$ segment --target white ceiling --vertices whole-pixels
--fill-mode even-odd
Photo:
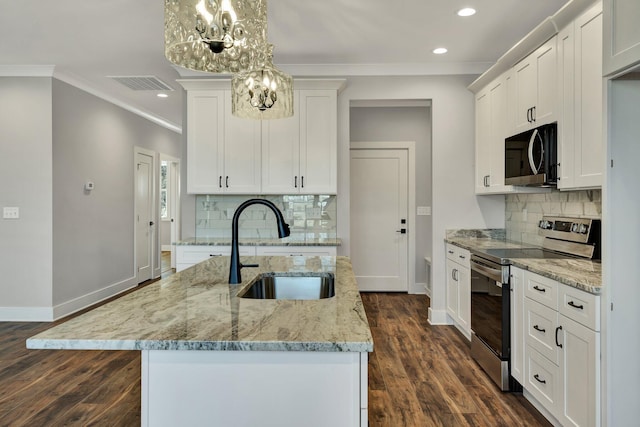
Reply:
[[[320,76],[438,74],[480,74],[540,22],[560,9],[568,0],[315,0],[268,0],[268,38],[275,46],[274,63],[294,76]],[[23,66],[46,65],[55,66],[55,77],[178,128],[182,122],[180,86],[174,81],[182,76],[207,75],[182,69],[180,73],[165,59],[163,41],[164,13],[162,0],[55,0],[0,0],[0,75],[11,75]],[[155,92],[134,91],[105,76],[155,75],[176,89],[167,99],[157,98]],[[479,10],[475,16],[467,18],[456,17],[455,11],[464,6],[471,6]],[[439,56],[431,53],[434,47],[445,46],[450,52]]]

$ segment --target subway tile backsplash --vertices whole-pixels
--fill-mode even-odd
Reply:
[[[602,217],[601,198],[601,190],[586,190],[566,192],[555,190],[549,193],[533,194],[514,194],[506,196],[506,227],[507,239],[528,244],[542,245],[543,237],[538,234],[538,224],[542,217],[552,215],[561,216],[597,218]]]
[[[246,200],[253,198],[264,198],[274,203],[282,212],[287,222],[290,226],[292,237],[307,238],[337,238],[337,199],[335,195],[274,195],[270,196],[234,195],[197,195],[196,200],[196,238],[231,238],[231,227],[233,215],[237,207]],[[252,205],[243,211],[239,219],[239,238],[278,238],[275,217],[268,207],[261,205]]]

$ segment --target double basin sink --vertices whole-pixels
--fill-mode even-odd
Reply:
[[[335,293],[334,275],[328,272],[316,273],[276,273],[270,272],[260,274],[248,288],[239,295],[241,298],[262,299],[308,300],[317,300],[334,297]]]

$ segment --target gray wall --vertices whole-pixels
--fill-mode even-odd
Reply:
[[[136,146],[180,158],[180,135],[63,82],[54,79],[53,84],[53,300],[54,306],[132,279],[135,275],[134,266],[134,148]],[[82,189],[86,180],[95,182],[95,189],[88,194]]]
[[[52,176],[51,153],[52,148],[51,89],[51,79],[39,77],[0,77],[0,213],[3,207],[20,207],[20,219],[12,220],[0,219],[0,322],[4,318],[16,318],[27,320],[49,315],[52,299]],[[29,306],[31,310],[18,312],[15,308]]]
[[[444,239],[448,228],[504,228],[505,206],[504,196],[476,196],[474,182],[474,96],[466,87],[474,80],[474,76],[403,76],[399,77],[349,77],[345,87],[338,97],[338,236],[343,239],[343,244],[339,249],[339,255],[350,255],[349,205],[349,182],[350,108],[352,101],[411,100],[431,100],[432,122],[431,127],[433,160],[431,165],[432,235],[431,247],[432,263],[432,295],[429,316],[431,322],[438,324],[448,322],[445,307],[445,264]]]
[[[350,111],[350,132],[351,142],[375,142],[414,141],[416,145],[416,177],[415,196],[416,206],[431,206],[431,112],[429,107],[352,107]],[[425,270],[424,257],[431,255],[431,241],[432,241],[430,216],[416,216],[416,245],[415,251],[416,283],[426,283],[427,279]]]

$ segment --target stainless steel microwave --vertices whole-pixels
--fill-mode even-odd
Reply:
[[[555,186],[557,182],[557,122],[538,127],[505,139],[505,184],[521,186]]]

